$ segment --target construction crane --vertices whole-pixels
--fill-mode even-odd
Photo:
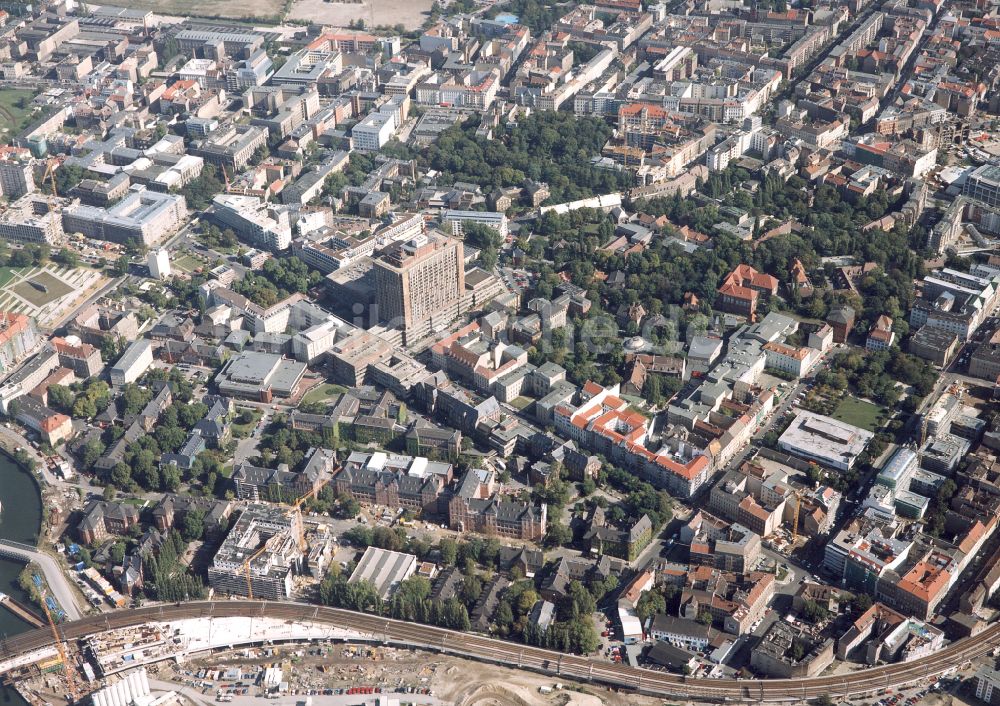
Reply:
[[[244,571],[246,580],[248,600],[253,600],[252,582],[251,573],[251,563],[271,547],[274,536],[272,536],[244,562]]]
[[[333,476],[337,469],[334,469],[331,473],[319,483],[313,486],[309,491],[298,498],[292,505],[292,510],[297,518],[298,543],[300,551],[305,552],[308,547],[305,537],[304,526],[302,517],[301,508],[306,500],[317,497],[320,491],[332,480]]]
[[[50,182],[53,198],[58,196],[55,178],[54,176],[55,172],[54,164],[58,163],[54,160],[48,160],[45,172],[42,179],[43,185],[46,180]]]
[[[60,635],[47,602],[48,598],[47,591],[42,587],[40,578],[36,576],[34,580],[39,591],[40,602],[53,635],[55,646],[63,666],[63,670],[67,683],[68,691],[71,697],[71,702],[75,702],[78,698],[78,692],[75,679],[73,673],[73,666],[69,660],[65,644]]]
[[[795,497],[795,501],[796,501],[793,520],[793,526],[792,547],[793,549],[796,542],[797,542],[800,511],[801,507],[801,492],[796,490]]]

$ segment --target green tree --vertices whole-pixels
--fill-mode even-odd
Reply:
[[[62,196],[67,196],[72,188],[76,186],[83,178],[84,172],[82,167],[75,165],[63,163],[54,173],[57,195]]]
[[[97,414],[97,409],[93,401],[88,397],[78,397],[73,405],[72,414],[73,417],[84,419],[89,419],[93,417]]]
[[[79,257],[76,252],[65,247],[62,247],[53,258],[59,263],[71,268],[75,268],[79,266]]]
[[[561,524],[551,523],[547,529],[544,539],[545,546],[550,547],[554,547],[566,545],[572,542],[573,537],[572,532],[569,528]]]
[[[62,385],[56,384],[48,386],[48,400],[49,406],[56,410],[67,414],[72,412],[73,407],[75,400],[75,395],[70,389]]]
[[[513,611],[509,602],[503,600],[499,605],[494,617],[494,621],[501,635],[507,635],[513,627],[514,621]]]
[[[481,595],[483,590],[483,580],[478,576],[473,574],[465,576],[462,582],[459,592],[459,596],[467,608],[474,606]]]
[[[653,374],[647,374],[645,382],[643,386],[643,394],[646,400],[654,406],[659,406],[663,400],[662,385],[660,376]]]
[[[873,605],[872,598],[868,595],[864,593],[856,593],[851,601],[852,614],[856,618],[868,610]]]
[[[112,469],[110,476],[111,483],[120,490],[126,490],[132,487],[133,483],[131,469],[123,463],[117,463]]]
[[[439,542],[439,549],[441,556],[441,562],[447,566],[453,566],[456,564],[457,556],[457,544],[453,539],[445,538]]]
[[[90,440],[85,444],[81,454],[81,461],[84,467],[89,470],[94,464],[105,452],[105,445],[100,439],[96,438]]]
[[[657,614],[662,614],[666,612],[666,602],[664,596],[660,591],[654,589],[645,591],[640,597],[636,605],[636,614],[644,625],[649,618]]]
[[[167,464],[161,467],[161,489],[168,492],[175,492],[179,487],[181,483],[181,478],[180,469],[175,465],[171,464]]]
[[[124,559],[126,552],[126,546],[124,541],[119,540],[112,545],[110,551],[110,559],[113,565],[120,566]]]

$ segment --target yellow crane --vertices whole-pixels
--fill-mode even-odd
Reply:
[[[54,164],[58,163],[54,160],[48,160],[47,163],[45,172],[42,179],[43,185],[46,180],[50,182],[53,198],[58,196],[55,178],[54,176],[55,172]]]
[[[308,546],[305,539],[304,527],[301,512],[301,508],[306,500],[317,497],[319,493],[332,479],[337,469],[336,468],[323,480],[297,499],[292,505],[292,511],[296,515],[298,522],[297,521],[298,542],[300,551],[305,552]]]
[[[248,599],[253,600],[252,582],[251,573],[251,563],[269,549],[273,537],[265,541],[263,545],[252,554],[244,563],[244,571],[246,580]]]
[[[795,543],[797,542],[798,534],[799,520],[801,504],[801,492],[796,490],[795,497],[795,501],[796,501],[793,520],[793,526],[792,547],[794,548]]]
[[[39,587],[40,603],[44,612],[53,635],[55,646],[63,665],[63,669],[66,680],[69,693],[74,703],[78,698],[78,692],[75,679],[73,672],[73,666],[68,657],[67,651],[64,642],[61,638],[55,622],[46,601],[47,593],[40,585]]]

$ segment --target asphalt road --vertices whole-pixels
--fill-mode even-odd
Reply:
[[[27,561],[34,561],[40,566],[51,592],[70,620],[79,620],[82,614],[76,602],[76,592],[56,560],[51,556],[39,550],[27,550],[24,545],[0,539],[0,543],[5,551],[19,556]]]
[[[119,611],[63,624],[59,628],[63,640],[75,640],[101,631],[124,628],[161,621],[223,617],[266,616],[275,620],[317,622],[362,633],[360,640],[442,652],[577,680],[591,681],[658,696],[769,701],[793,701],[824,696],[846,698],[892,689],[935,677],[966,662],[985,656],[1000,645],[1000,624],[994,624],[976,636],[953,643],[928,656],[908,662],[876,667],[846,674],[796,679],[744,680],[691,678],[608,663],[480,636],[320,606],[288,602],[263,602],[237,600],[190,602]],[[39,628],[7,639],[0,647],[0,658],[6,659],[51,646],[54,640],[49,628]],[[6,665],[0,662],[0,670],[7,670]]]

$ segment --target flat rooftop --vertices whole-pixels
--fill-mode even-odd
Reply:
[[[865,430],[840,421],[801,409],[788,428],[779,439],[779,446],[793,453],[817,460],[835,467],[850,467],[875,435]]]

